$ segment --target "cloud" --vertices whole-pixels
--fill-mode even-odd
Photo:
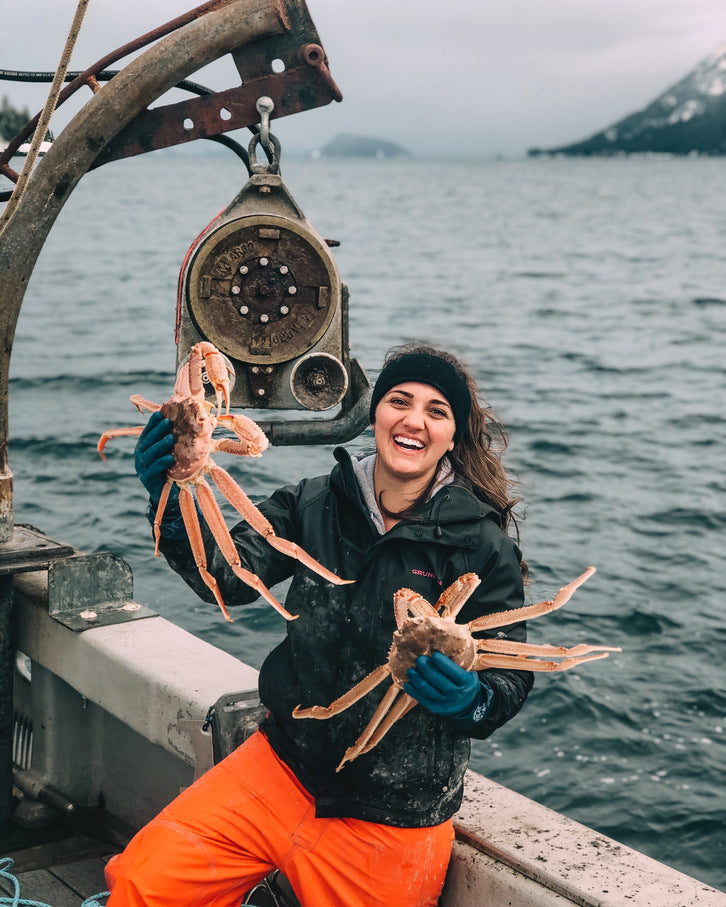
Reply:
[[[726,4],[717,0],[487,0],[308,0],[308,6],[330,59],[331,71],[344,93],[343,104],[289,118],[277,128],[282,141],[294,150],[312,149],[342,131],[387,137],[421,154],[521,154],[530,145],[562,144],[586,135],[639,108],[689,72],[726,37]],[[54,69],[73,13],[68,7],[51,0],[23,3],[6,3],[0,27],[0,52],[5,68]],[[125,0],[95,0],[90,4],[71,66],[82,69],[112,49],[186,11],[188,4],[179,0]],[[38,110],[48,88],[1,84],[0,90]],[[229,88],[231,67],[216,67],[202,74],[212,88]]]

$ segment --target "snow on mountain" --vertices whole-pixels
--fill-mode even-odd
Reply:
[[[528,154],[603,155],[654,152],[678,154],[726,154],[726,44],[722,44],[684,78],[668,89],[642,110],[632,114],[584,140],[570,145],[552,149],[531,149]]]

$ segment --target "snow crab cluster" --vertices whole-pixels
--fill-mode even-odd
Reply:
[[[331,583],[344,584],[348,582],[327,569],[295,543],[276,535],[272,526],[228,472],[214,462],[210,454],[219,452],[242,456],[260,457],[268,445],[268,439],[256,423],[245,415],[229,413],[230,372],[224,357],[214,345],[205,341],[193,346],[188,360],[178,371],[173,394],[165,403],[157,404],[135,394],[130,399],[139,411],[159,412],[172,423],[175,442],[172,452],[175,462],[168,472],[155,515],[154,530],[158,555],[161,524],[173,485],[179,487],[179,505],[199,573],[212,592],[226,620],[232,621],[213,574],[209,572],[195,500],[228,564],[239,579],[253,588],[288,621],[295,618],[277,600],[258,576],[243,567],[207,476],[247,523],[275,549],[296,559]],[[108,430],[101,435],[97,448],[101,457],[108,440],[122,436],[139,436],[145,428],[140,426]],[[204,374],[215,390],[216,404],[205,399]],[[230,430],[236,438],[213,438],[217,426]]]
[[[395,723],[415,707],[418,702],[403,691],[408,669],[414,665],[417,657],[440,651],[466,670],[477,671],[487,668],[501,668],[528,671],[555,672],[568,670],[586,662],[604,658],[621,649],[582,644],[570,648],[517,642],[504,639],[475,638],[472,633],[491,630],[543,615],[561,608],[579,587],[596,572],[592,566],[579,577],[559,590],[553,599],[517,609],[482,616],[466,624],[456,623],[456,617],[481,581],[475,573],[464,574],[445,590],[434,606],[413,590],[402,588],[394,594],[394,613],[397,626],[387,660],[329,706],[296,707],[292,713],[295,718],[329,719],[353,705],[390,676],[391,685],[360,737],[346,752],[337,770],[375,747]]]

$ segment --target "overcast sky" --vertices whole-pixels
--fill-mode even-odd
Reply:
[[[400,143],[415,153],[459,156],[520,155],[533,146],[554,146],[583,138],[647,104],[726,41],[726,0],[307,0],[328,56],[331,71],[344,95],[344,102],[289,118],[272,127],[286,150],[305,151],[321,145],[341,131],[378,136]],[[57,64],[76,6],[76,0],[0,0],[0,69],[53,70]],[[115,48],[191,8],[195,0],[91,0],[70,68],[82,69]],[[0,95],[7,94],[15,104],[38,111],[49,88],[1,82]],[[215,89],[233,87],[230,70],[221,67],[194,77]],[[67,117],[60,110],[51,125],[58,131]]]

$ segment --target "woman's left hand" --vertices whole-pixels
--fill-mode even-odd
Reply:
[[[443,717],[458,717],[466,714],[478,702],[480,690],[480,681],[477,673],[467,671],[458,665],[448,657],[439,652],[435,652],[430,656],[419,656],[416,661],[416,665],[407,671],[408,680],[404,685],[403,690],[433,713]]]

